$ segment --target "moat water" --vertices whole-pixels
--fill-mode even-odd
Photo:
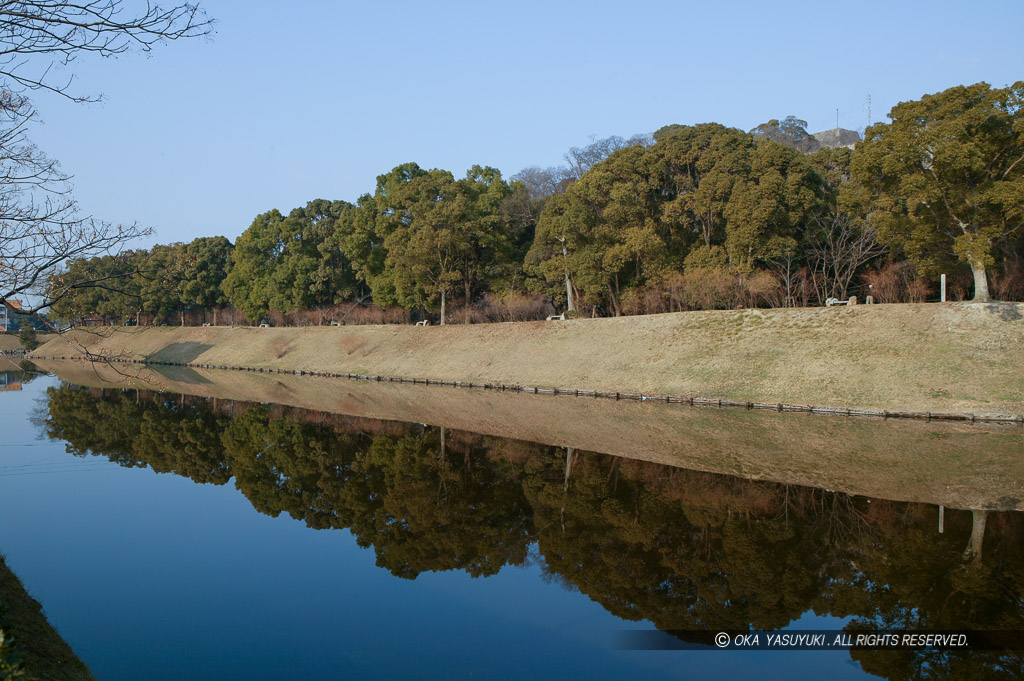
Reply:
[[[941,508],[934,504],[864,497],[777,481],[759,481],[417,423],[380,420],[280,406],[145,391],[80,387],[51,376],[12,376],[0,398],[0,551],[60,633],[100,681],[139,679],[705,679],[1019,678],[1024,671],[1019,652],[716,650],[700,632],[736,631],[1024,629],[1024,515],[1018,511]],[[652,646],[686,650],[630,650],[628,631],[650,631]]]

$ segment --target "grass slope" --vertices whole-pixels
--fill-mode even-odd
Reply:
[[[683,394],[744,400],[877,409],[1021,414],[1024,410],[1024,304],[1009,303],[986,305],[952,303],[765,310],[692,312],[634,317],[436,327],[380,326],[289,328],[165,327],[106,329],[74,332],[73,339],[98,353],[137,359],[398,376],[629,392]],[[56,338],[34,352],[34,358],[74,355],[65,342]]]
[[[39,603],[28,594],[19,580],[8,568],[2,556],[0,556],[0,620],[5,636],[14,638],[14,648],[21,658],[22,667],[29,677],[45,681],[86,681],[94,678],[84,664],[47,620]]]

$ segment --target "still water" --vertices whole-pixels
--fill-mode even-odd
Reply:
[[[134,390],[85,388],[45,376],[0,395],[0,415],[6,436],[0,444],[0,550],[54,625],[98,679],[520,679],[729,678],[806,679],[1018,678],[1024,670],[1018,653],[662,650],[622,650],[623,631],[839,629],[850,622],[862,629],[1024,629],[1024,520],[1020,511],[943,510],[943,533],[938,533],[938,505],[849,495],[811,487],[747,479],[420,424],[380,420],[274,405]]]

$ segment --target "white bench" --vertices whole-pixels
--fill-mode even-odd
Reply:
[[[565,320],[565,315],[563,312],[562,314],[554,315],[549,315],[546,319],[546,321],[561,320]]]
[[[420,326],[430,326],[430,321],[428,320],[421,320],[423,321],[416,322],[415,326],[419,327]]]

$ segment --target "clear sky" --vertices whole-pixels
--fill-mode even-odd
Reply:
[[[75,177],[76,194],[84,210],[106,221],[139,223],[156,229],[155,242],[164,243],[220,234],[234,240],[259,213],[278,207],[283,213],[314,198],[353,200],[374,188],[376,176],[405,161],[448,169],[459,177],[473,164],[492,165],[508,176],[529,165],[560,165],[564,151],[598,137],[652,132],[664,125],[714,121],[747,130],[764,121],[792,114],[808,121],[811,132],[834,127],[838,107],[841,127],[862,129],[867,121],[866,99],[871,94],[873,120],[881,120],[894,104],[956,85],[985,81],[999,87],[1024,79],[1024,1],[957,2],[596,2],[270,2],[210,0],[201,3],[217,22],[213,37],[158,46],[152,54],[78,61],[75,91],[105,95],[102,103],[80,105],[38,92],[33,98],[44,122],[31,131],[32,139]]]

